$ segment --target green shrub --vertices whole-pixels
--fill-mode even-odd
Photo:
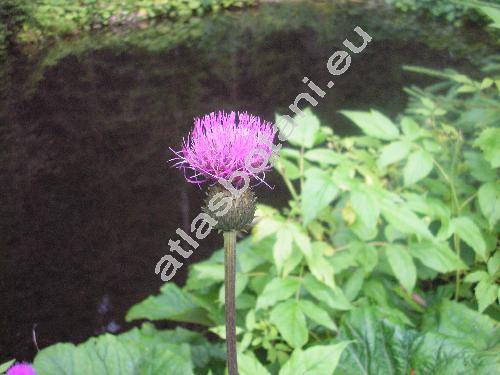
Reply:
[[[133,23],[156,17],[164,17],[172,19],[186,19],[194,15],[200,15],[225,8],[247,6],[253,4],[253,0],[128,0],[36,0],[24,9],[28,17],[24,21],[17,37],[20,42],[36,42],[42,39],[67,36],[79,33],[86,30],[116,25],[121,25]],[[19,7],[4,7],[7,15],[11,17]]]
[[[460,0],[385,0],[397,9],[404,12],[414,12],[424,16],[431,16],[452,23],[458,26],[462,25],[464,22],[480,24],[486,24],[485,19],[491,18],[494,21],[495,27],[499,27],[500,17],[500,7],[495,3],[488,1]]]

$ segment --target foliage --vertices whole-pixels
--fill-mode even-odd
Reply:
[[[28,20],[27,11],[28,7],[26,1],[22,0],[5,0],[0,3],[0,61],[2,60],[7,51],[7,47],[11,44],[13,39],[22,28],[22,25]]]
[[[500,71],[497,58],[485,68],[488,78],[476,80],[450,70],[440,71],[411,67],[405,69],[441,78],[441,82],[424,89],[413,87],[406,90],[411,98],[406,112],[394,121],[376,110],[341,112],[362,130],[360,135],[342,138],[323,125],[309,109],[296,119],[298,125],[275,166],[289,188],[291,197],[289,207],[281,210],[260,205],[257,223],[249,236],[238,243],[237,291],[239,362],[241,374],[376,374],[380,373],[491,374],[500,366],[500,335],[497,321],[500,267],[500,253],[497,248],[500,213],[499,169]],[[150,297],[129,309],[127,320],[167,320],[198,324],[201,334],[185,330],[157,330],[149,323],[117,336],[106,334],[79,345],[59,344],[40,351],[34,363],[40,374],[86,373],[90,374],[117,373],[222,374],[225,368],[223,340],[209,341],[204,337],[207,331],[224,338],[223,252],[219,250],[207,260],[193,265],[184,288],[169,283],[163,286],[159,295]]]
[[[124,1],[118,0],[38,0],[31,2],[15,2],[8,0],[6,5],[1,6],[0,9],[11,19],[21,12],[26,17],[13,19],[19,19],[21,28],[16,37],[19,42],[36,42],[42,39],[65,36],[79,33],[85,30],[134,23],[157,17],[164,17],[172,19],[187,19],[194,15],[200,15],[210,12],[216,12],[222,9],[233,7],[241,7],[253,4],[253,0],[128,0]]]
[[[424,15],[429,15],[455,24],[460,25],[464,22],[482,23],[485,16],[493,21],[492,27],[498,28],[500,17],[500,9],[497,4],[488,1],[454,0],[387,0],[388,3],[392,5],[397,9],[404,12],[415,12]]]

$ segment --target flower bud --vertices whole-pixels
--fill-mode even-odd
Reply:
[[[237,231],[243,229],[253,221],[256,208],[256,197],[252,190],[248,188],[240,192],[239,196],[235,197],[230,191],[219,185],[209,187],[203,211],[211,216],[218,221],[214,228],[223,231]],[[228,197],[231,203],[227,211],[221,216],[217,216],[215,211],[211,210],[209,203],[215,196],[215,195],[222,193],[222,197],[216,200],[227,199]]]

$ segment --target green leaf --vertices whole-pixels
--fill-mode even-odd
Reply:
[[[433,162],[432,157],[427,151],[419,150],[412,153],[409,157],[406,165],[403,172],[404,176],[404,184],[407,186],[411,185],[426,177],[433,169]]]
[[[289,224],[291,228],[291,230],[293,234],[293,239],[295,243],[301,252],[306,256],[312,256],[312,249],[310,239],[307,233],[305,233],[301,227],[299,225],[295,224]]]
[[[388,200],[384,200],[380,202],[383,216],[391,225],[399,231],[406,234],[416,234],[424,238],[431,238],[433,237],[427,226],[417,215],[401,204],[398,205]]]
[[[318,168],[311,168],[306,173],[306,177],[302,193],[301,203],[304,225],[306,225],[310,222],[326,207],[334,200],[338,193],[338,190],[333,181],[331,174]]]
[[[481,133],[474,143],[474,146],[479,147],[483,151],[484,157],[490,163],[493,168],[498,168],[500,165],[500,128],[487,128],[481,132]]]
[[[224,278],[224,265],[221,263],[216,263],[212,261],[206,261],[195,264],[190,268],[189,272],[189,276],[185,287],[189,290],[194,290],[206,288],[212,285],[223,282]]]
[[[299,178],[301,174],[299,168],[292,162],[282,157],[277,160],[275,167],[278,171],[283,172],[285,176],[291,180],[294,180]]]
[[[287,343],[294,348],[299,348],[305,345],[308,340],[308,332],[305,317],[299,305],[299,302],[294,299],[282,302],[275,306],[271,312],[270,319],[271,323],[275,324],[279,332]]]
[[[270,375],[269,371],[257,360],[253,354],[251,355],[240,353],[238,353],[238,366],[239,374],[244,375]]]
[[[38,353],[34,361],[34,365],[38,375],[65,375],[69,374],[108,375],[137,374],[166,373],[174,375],[186,375],[193,374],[193,366],[191,362],[191,355],[189,346],[185,344],[178,345],[155,341],[151,342],[142,337],[140,341],[132,340],[128,333],[123,336],[115,336],[108,334],[93,338],[78,346],[71,344],[57,344],[44,349]]]
[[[139,319],[160,320],[169,320],[194,323],[205,325],[210,325],[211,323],[207,313],[195,300],[189,293],[185,292],[173,283],[166,283],[161,289],[161,294],[157,296],[151,296],[139,303],[133,306],[128,312],[125,320],[130,321]]]
[[[425,266],[442,273],[452,272],[453,271],[466,269],[466,266],[461,260],[448,246],[446,243],[442,243],[427,241],[424,242],[410,245],[410,251],[412,256],[420,260]]]
[[[310,275],[307,275],[304,279],[304,286],[309,293],[319,301],[324,303],[333,309],[338,310],[348,310],[353,307],[347,299],[340,288],[336,287],[330,287],[322,283]]]
[[[302,111],[302,115],[296,115],[293,119],[297,125],[292,131],[288,130],[287,120],[282,116],[276,115],[276,125],[286,135],[290,134],[287,140],[290,143],[296,146],[308,148],[312,147],[319,132],[320,126],[320,121],[313,113],[310,108],[307,108]]]
[[[292,247],[293,231],[286,225],[285,225],[279,229],[276,236],[276,241],[273,247],[273,255],[277,270],[280,273],[286,260],[291,256],[293,248]]]
[[[334,322],[326,311],[320,307],[310,301],[301,299],[299,302],[299,306],[302,312],[310,319],[316,323],[325,327],[333,331],[337,331],[337,328]]]
[[[404,134],[407,138],[408,139],[412,141],[417,139],[422,136],[424,132],[421,129],[417,122],[416,121],[409,117],[403,117],[401,121],[401,127]]]
[[[417,336],[416,332],[390,323],[377,313],[374,307],[357,308],[344,317],[340,329],[339,339],[353,341],[344,352],[334,375],[389,374],[410,374],[412,367],[409,358],[413,342]]]
[[[279,375],[331,375],[337,366],[341,355],[344,350],[349,343],[347,342],[342,342],[334,345],[319,345],[311,347],[304,351],[298,349],[294,351],[292,355],[279,372]]]
[[[5,372],[14,364],[15,360],[16,359],[11,359],[13,360],[10,360],[1,364],[0,365],[0,373],[4,373]]]
[[[248,237],[238,242],[238,252],[237,263],[241,272],[246,273],[250,272],[259,266],[267,262],[267,260],[264,256],[260,254],[259,250],[263,245],[263,243],[258,244],[254,244],[252,236],[248,236]],[[221,253],[219,262],[223,267],[223,249],[220,249]],[[268,253],[267,247],[264,251],[266,256]],[[204,263],[202,262],[197,264]]]
[[[350,275],[348,277],[342,288],[346,297],[350,301],[354,301],[363,287],[365,276],[365,271],[363,268],[359,268]]]
[[[315,277],[322,282],[330,286],[334,287],[334,272],[333,268],[330,263],[326,260],[321,251],[323,250],[324,243],[320,242],[314,242],[312,245],[312,252],[306,256],[306,261],[309,268],[314,277]]]
[[[377,163],[379,168],[383,168],[389,165],[397,162],[405,158],[408,154],[410,150],[410,144],[405,141],[396,141],[385,146],[381,149],[381,153],[378,159]]]
[[[370,112],[354,111],[343,111],[339,112],[347,117],[363,130],[364,133],[369,136],[384,140],[391,140],[395,139],[399,136],[399,132],[397,128],[390,119],[379,112],[372,109]]]
[[[343,353],[334,375],[381,374],[459,374],[486,374],[495,373],[498,366],[498,329],[492,320],[467,308],[462,304],[446,301],[425,313],[422,333],[388,321],[386,313],[369,306],[351,311],[344,319],[340,327],[339,339],[353,341]]]
[[[397,245],[389,245],[385,247],[385,251],[388,259],[388,261],[394,274],[401,284],[408,292],[412,292],[416,282],[416,268],[411,255],[409,251],[405,248],[401,246]]]
[[[257,302],[256,309],[260,309],[268,307],[273,305],[280,301],[284,300],[295,294],[297,290],[300,286],[300,282],[296,279],[288,278],[274,278],[265,286],[263,291],[258,297]]]
[[[487,267],[489,275],[495,276],[496,274],[500,269],[500,251],[495,251],[495,252],[490,258],[487,263]]]
[[[498,293],[498,286],[495,284],[489,279],[484,279],[480,281],[477,285],[475,289],[475,295],[478,302],[478,308],[479,312],[482,312],[497,299]]]
[[[380,212],[380,208],[378,203],[376,199],[373,194],[372,195],[368,189],[358,189],[351,191],[350,195],[352,208],[356,214],[360,219],[365,226],[370,229],[376,228],[378,219]]]
[[[480,271],[476,271],[469,274],[464,278],[464,282],[471,283],[476,283],[485,279],[489,279],[490,278],[489,274],[485,271],[479,270]]]
[[[484,158],[482,153],[476,152],[465,152],[464,154],[470,174],[479,181],[484,182],[488,182],[495,181],[496,177],[496,172]]]
[[[494,4],[493,2],[489,3],[485,2],[487,3],[472,4],[473,7],[482,11],[482,13],[492,21],[494,21],[487,26],[489,26],[498,29],[500,29],[500,9],[496,7],[493,6]]]
[[[252,238],[254,243],[257,243],[267,237],[277,233],[280,228],[284,225],[284,222],[273,217],[262,217],[257,223],[253,230],[253,234]]]
[[[436,332],[442,335],[460,340],[468,346],[477,350],[486,350],[499,344],[500,331],[498,323],[486,315],[477,312],[467,307],[466,305],[452,301],[444,300],[434,308],[429,310],[424,316],[421,329],[425,332]]]
[[[304,157],[305,159],[310,161],[315,162],[322,164],[333,165],[337,165],[345,160],[345,156],[342,155],[329,149],[321,148],[316,148],[305,152]]]
[[[497,221],[500,220],[500,185],[495,182],[489,182],[482,185],[478,192],[478,199],[480,208],[483,214],[488,220],[491,229],[493,228]]]
[[[455,234],[457,235],[468,245],[486,262],[486,244],[481,233],[479,229],[476,225],[470,218],[466,217],[459,217],[452,220],[452,224]]]

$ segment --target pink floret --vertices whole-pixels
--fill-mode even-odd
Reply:
[[[36,371],[35,370],[30,364],[26,363],[18,363],[20,364],[16,364],[9,368],[6,375],[36,375]]]
[[[217,112],[195,119],[194,128],[184,141],[183,148],[179,151],[174,151],[177,157],[173,159],[176,167],[184,171],[187,181],[196,184],[209,183],[214,184],[220,179],[229,179],[233,173],[237,171],[260,182],[264,182],[265,172],[271,168],[269,161],[273,153],[273,142],[276,134],[276,130],[271,123],[245,112],[236,114],[234,113]]]

